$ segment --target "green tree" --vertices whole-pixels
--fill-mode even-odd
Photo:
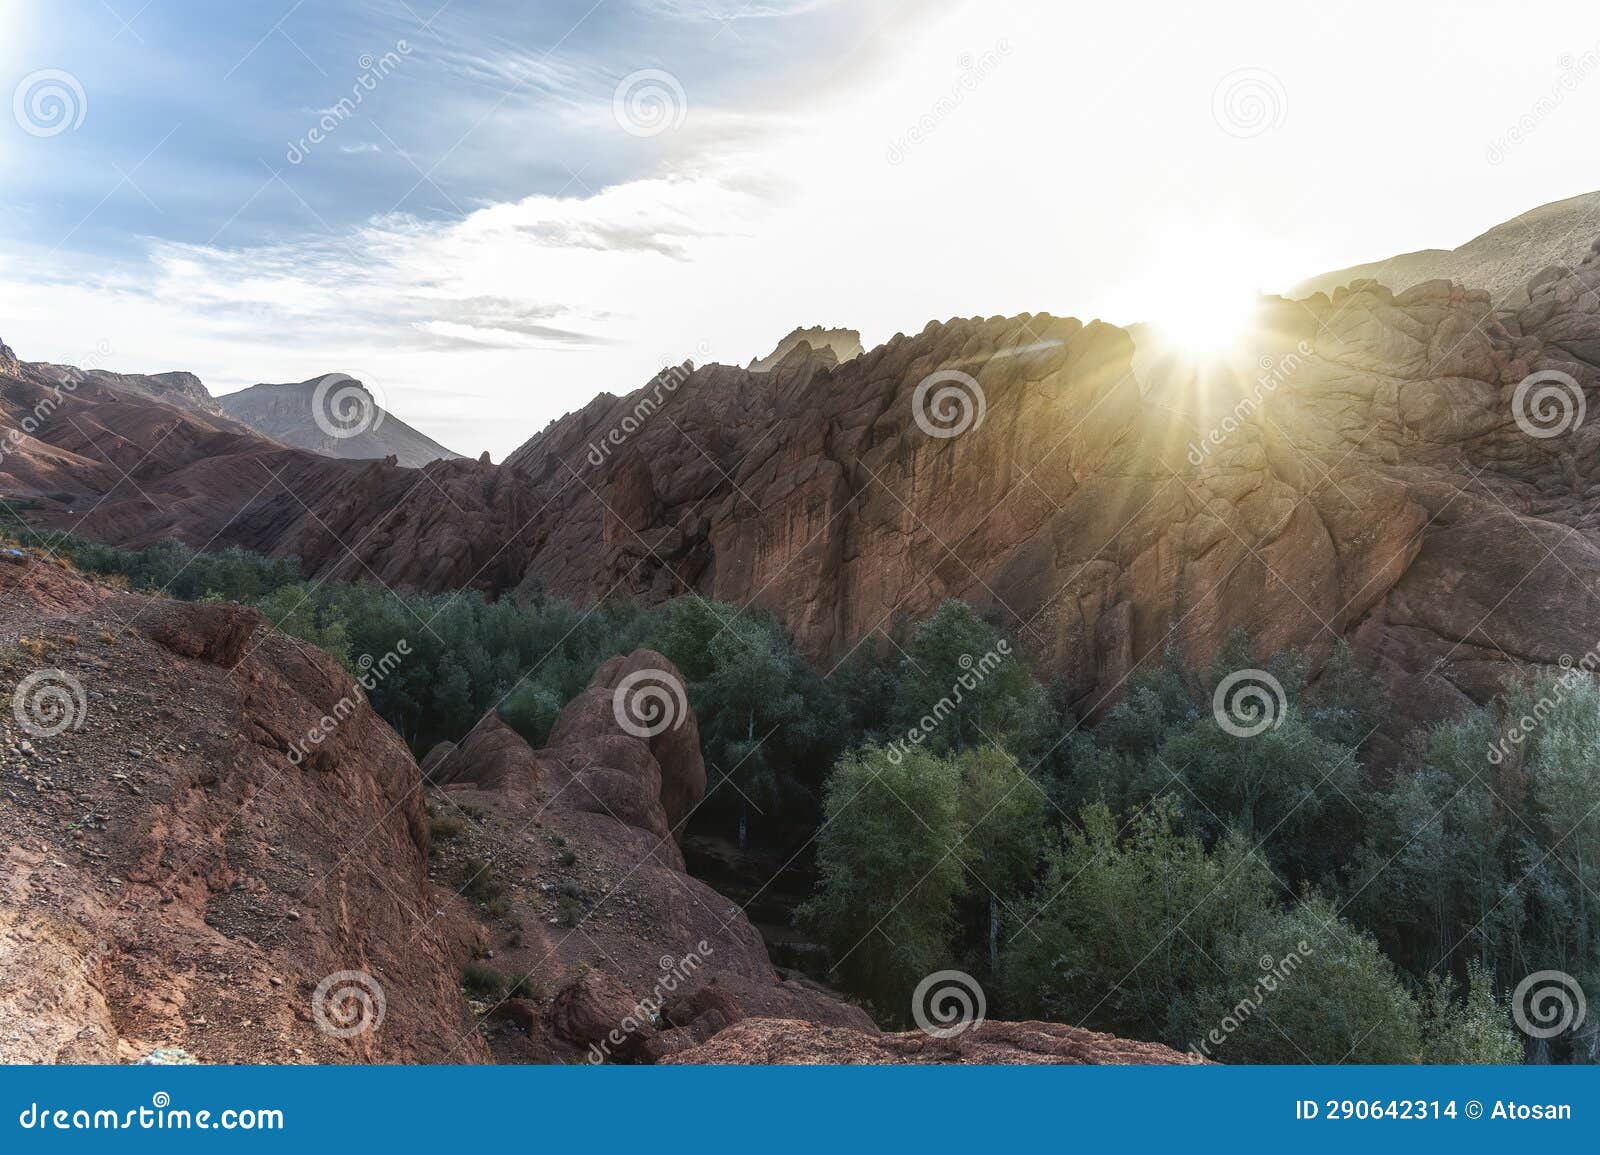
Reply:
[[[348,630],[343,616],[335,609],[322,608],[302,584],[281,586],[262,601],[259,608],[276,629],[324,650],[346,666],[350,663]]]
[[[1160,666],[1135,678],[1127,695],[1092,733],[1073,735],[1056,795],[1067,810],[1101,799],[1117,812],[1131,812],[1168,793],[1183,812],[1183,824],[1212,846],[1230,829],[1239,830],[1262,848],[1272,865],[1294,881],[1329,880],[1361,840],[1364,814],[1354,801],[1361,793],[1363,769],[1353,744],[1365,719],[1370,686],[1342,652],[1333,663],[1337,672],[1319,684],[1316,695],[1307,690],[1303,661],[1290,651],[1258,663],[1241,633],[1233,635],[1207,670],[1197,676],[1184,672],[1171,652]],[[1220,683],[1238,670],[1261,669],[1267,677],[1252,680],[1272,689],[1262,728],[1245,736],[1229,730],[1219,719],[1214,697]]]
[[[1272,902],[1242,928],[1221,937],[1199,1003],[1202,1049],[1218,1061],[1269,1063],[1416,1063],[1421,1049],[1420,1007],[1372,936],[1343,921],[1327,898],[1315,896],[1286,907]]]
[[[840,748],[845,711],[836,693],[795,648],[776,621],[765,614],[747,613],[692,597],[674,604],[660,635],[661,650],[687,678],[689,699],[696,712],[707,762],[714,773],[728,776],[730,798],[718,802],[736,814],[739,847],[747,847],[752,805],[766,814],[815,815],[822,784],[816,768],[828,766]]]
[[[1270,907],[1280,887],[1269,866],[1237,836],[1227,836],[1209,853],[1196,835],[1180,833],[1178,806],[1165,796],[1122,824],[1102,802],[1089,805],[1082,813],[1082,830],[1070,830],[1064,846],[1049,853],[1028,922],[1011,933],[1006,961],[1006,987],[1014,1004],[1032,1016],[1086,1024],[1132,1038],[1162,1038],[1181,1046],[1194,1037],[1200,1022],[1195,1006],[1200,987],[1215,970],[1214,959],[1225,936],[1240,933]]]
[[[1507,1007],[1495,998],[1492,976],[1486,968],[1475,962],[1468,967],[1468,979],[1461,996],[1457,998],[1451,980],[1435,978],[1430,981],[1422,1002],[1423,1062],[1435,1064],[1517,1064],[1524,1059],[1524,1043],[1512,1025]]]
[[[1047,696],[1020,659],[1012,643],[962,601],[948,600],[912,634],[902,662],[892,716],[900,738],[915,730],[934,751],[941,752],[1009,738],[1018,750],[1029,751],[1053,724]]]
[[[865,997],[885,1020],[903,1023],[915,983],[949,963],[956,900],[964,890],[963,869],[958,857],[960,772],[954,763],[918,748],[900,757],[883,747],[866,747],[841,759],[826,783],[823,827],[817,837],[818,890],[798,913],[830,949],[835,969],[846,989]]]
[[[968,874],[968,894],[982,913],[991,976],[999,975],[999,944],[1003,911],[1016,911],[1019,900],[1037,872],[1049,829],[1046,797],[1007,752],[986,744],[956,755],[959,778],[959,821],[962,855]]]

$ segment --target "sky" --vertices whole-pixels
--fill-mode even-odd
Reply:
[[[1451,247],[1538,204],[1600,188],[1600,17],[1591,3],[1381,3],[1077,4],[1051,0],[232,0],[0,0],[0,96],[11,93],[11,118],[0,118],[0,335],[21,357],[141,372],[190,369],[215,393],[343,371],[363,379],[395,414],[461,453],[502,455],[599,392],[627,393],[669,363],[748,362],[798,325],[856,327],[868,347],[941,318],[1042,311],[1122,322],[1180,320],[1220,295],[1279,290],[1321,271],[1424,247]]]

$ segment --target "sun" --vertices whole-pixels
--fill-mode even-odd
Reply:
[[[1129,321],[1146,324],[1152,336],[1175,353],[1207,358],[1221,356],[1243,347],[1255,326],[1262,306],[1260,288],[1276,255],[1269,246],[1243,231],[1213,224],[1179,230],[1155,247],[1160,265],[1147,269],[1124,289],[1124,311]]]
[[[1165,343],[1195,355],[1221,354],[1237,347],[1252,329],[1259,309],[1259,297],[1251,290],[1217,290],[1213,288],[1200,295],[1173,302],[1151,317],[1150,324]]]

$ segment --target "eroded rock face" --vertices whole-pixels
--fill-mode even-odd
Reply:
[[[0,634],[10,649],[3,675],[7,691],[31,674],[68,690],[77,724],[54,734],[24,733],[9,709],[0,721],[0,827],[6,831],[0,873],[0,1062],[127,1062],[160,1047],[180,1047],[202,1062],[479,1062],[489,1057],[459,994],[458,976],[477,932],[460,904],[426,877],[428,834],[416,764],[393,731],[373,714],[357,686],[329,657],[262,628],[260,614],[231,604],[187,605],[102,589],[42,558],[0,568]],[[382,1024],[344,1036],[326,1031],[377,1019],[341,1018],[356,990],[384,1001]],[[333,714],[342,719],[308,758],[295,762],[287,754]],[[40,648],[14,648],[20,634]]]
[[[621,728],[614,699],[617,687],[640,670],[681,678],[664,656],[645,649],[603,664],[587,690],[565,708],[544,748],[536,751],[492,714],[435,765],[435,815],[468,815],[466,829],[441,846],[439,873],[447,876],[455,864],[490,862],[498,901],[484,904],[494,966],[542,993],[546,1002],[506,1010],[521,1032],[491,1037],[498,1056],[509,1060],[587,1058],[593,1061],[647,1062],[702,1041],[728,1024],[751,1015],[776,1015],[876,1032],[868,1016],[814,984],[777,973],[758,933],[738,906],[686,873],[675,835],[704,792],[705,776],[693,712],[657,735],[635,736]]]
[[[628,397],[603,396],[545,429],[500,465],[439,461],[422,470],[331,462],[205,428],[199,418],[104,390],[76,398],[112,436],[91,443],[57,420],[0,465],[20,491],[93,507],[82,532],[137,545],[164,534],[299,555],[313,574],[434,590],[467,587],[497,594],[540,588],[585,603],[622,592],[657,600],[689,592],[773,610],[812,654],[828,663],[874,632],[892,632],[955,596],[972,602],[1014,635],[1041,675],[1058,681],[1082,716],[1105,709],[1133,670],[1175,647],[1189,663],[1206,663],[1233,629],[1249,631],[1260,653],[1303,646],[1315,663],[1338,638],[1352,641],[1389,679],[1397,729],[1442,717],[1492,693],[1508,672],[1586,653],[1600,635],[1600,608],[1590,591],[1600,542],[1592,513],[1600,420],[1546,435],[1519,413],[1518,388],[1532,373],[1561,373],[1592,410],[1600,362],[1600,255],[1538,274],[1518,308],[1497,308],[1487,292],[1440,280],[1395,293],[1369,280],[1301,301],[1267,300],[1246,348],[1231,364],[1198,366],[1164,355],[1144,333],[1044,314],[948,320],[843,361],[800,340],[765,373],[714,364],[671,368]],[[26,401],[27,370],[0,391],[14,416]],[[135,473],[136,493],[98,454]],[[53,506],[42,515],[63,526],[78,519]]]
[[[605,398],[547,430],[508,460],[546,493],[552,516],[530,554],[528,568],[555,592],[590,600],[619,583],[649,597],[691,590],[742,605],[753,600],[779,614],[816,656],[831,660],[870,632],[925,615],[951,595],[973,602],[1017,637],[1042,674],[1061,678],[1078,710],[1091,715],[1112,700],[1130,671],[1175,646],[1190,663],[1205,663],[1233,629],[1248,630],[1262,654],[1295,644],[1319,656],[1338,638],[1353,640],[1385,673],[1394,691],[1397,727],[1435,719],[1491,694],[1509,671],[1586,652],[1600,636],[1600,604],[1593,595],[1596,422],[1548,439],[1518,423],[1517,387],[1536,370],[1563,373],[1592,401],[1600,362],[1599,258],[1538,279],[1521,310],[1495,310],[1487,293],[1439,281],[1397,295],[1370,281],[1304,301],[1267,300],[1247,351],[1221,370],[1156,359],[1135,369],[1133,339],[1123,329],[1042,315],[937,323],[837,366],[801,357],[759,377],[713,365],[694,372],[598,464],[584,455],[637,407],[637,398]],[[918,419],[918,387],[930,374],[951,369],[970,375],[969,428],[955,437],[932,436]],[[631,510],[626,533],[606,532],[607,508]]]
[[[864,351],[858,330],[813,326],[808,328],[798,327],[781,340],[770,355],[752,360],[746,368],[754,372],[766,372],[782,362],[802,344],[817,352],[831,354],[835,363],[850,360]]]

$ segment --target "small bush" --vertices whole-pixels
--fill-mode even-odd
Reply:
[[[462,985],[468,994],[480,998],[488,998],[499,997],[508,987],[508,979],[504,974],[494,968],[478,962],[470,962],[464,969],[462,975]]]
[[[503,896],[505,887],[489,861],[478,857],[468,858],[461,868],[460,885],[462,893],[477,903],[486,904]]]
[[[509,983],[506,993],[508,998],[518,998],[536,1001],[544,1001],[546,997],[546,992],[541,984],[530,974],[524,974]]]
[[[583,916],[584,912],[583,904],[575,898],[563,896],[558,899],[557,906],[557,918],[560,925],[567,928],[575,927]]]

